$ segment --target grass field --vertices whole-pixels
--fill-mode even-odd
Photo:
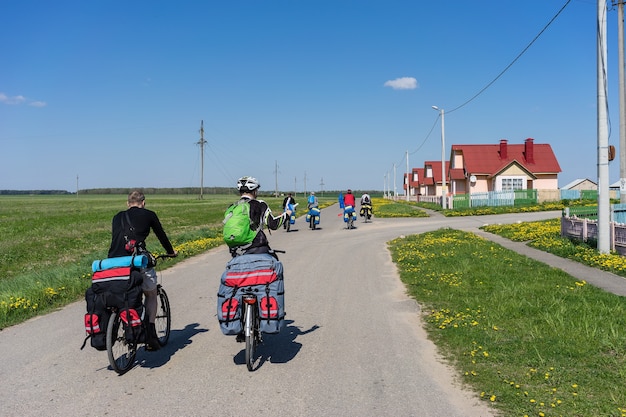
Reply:
[[[394,260],[409,291],[421,305],[429,334],[449,361],[456,366],[465,383],[506,416],[626,416],[626,299],[599,290],[545,265],[528,259],[469,233],[443,229],[438,231],[394,240],[389,245]],[[114,214],[126,208],[124,195],[91,196],[0,196],[0,329],[82,298],[90,281],[92,260],[106,257],[110,239],[110,223]],[[236,197],[210,195],[201,200],[193,196],[148,196],[145,207],[156,211],[180,256],[167,264],[201,253],[222,243],[220,232],[223,211]],[[524,241],[532,240],[535,247],[569,257],[583,263],[625,274],[624,257],[598,254],[588,247],[572,246],[558,236],[558,225],[548,221],[487,227],[488,231]],[[375,216],[423,216],[424,212],[411,205],[374,199]],[[282,198],[265,198],[276,213],[281,211]],[[337,196],[319,198],[322,206],[334,204]],[[160,244],[151,236],[147,246],[158,253]]]
[[[126,209],[126,195],[86,195],[38,196],[0,196],[0,329],[19,322],[81,298],[90,282],[92,260],[106,258],[110,242],[112,217],[119,211]],[[206,195],[201,201],[197,196],[175,195],[146,195],[146,207],[156,212],[180,257],[167,261],[168,266],[221,244],[221,229],[224,210],[238,197],[234,195]],[[277,214],[282,211],[282,198],[262,197]],[[147,247],[157,253],[162,251],[161,245],[152,233],[147,240]],[[336,196],[319,198],[321,206],[335,203]],[[305,214],[303,210],[298,210],[299,215]]]
[[[394,260],[410,293],[420,302],[430,336],[463,377],[463,381],[506,416],[626,416],[626,299],[574,280],[562,271],[534,261],[470,233],[448,229],[395,240],[390,245]]]

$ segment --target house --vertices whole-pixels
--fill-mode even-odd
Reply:
[[[597,190],[597,183],[594,182],[588,179],[577,179],[561,187],[562,190]],[[619,181],[617,184],[617,188],[619,188]],[[615,185],[611,185],[611,189],[612,187]]]
[[[424,194],[424,187],[422,183],[422,180],[424,176],[424,168],[413,168],[408,181],[406,173],[404,175],[404,181],[403,188],[405,191],[405,195],[407,195],[407,182],[408,184],[408,196],[414,196]]]
[[[424,164],[424,174],[421,183],[422,187],[422,191],[421,195],[426,196],[442,196],[442,161],[426,161]],[[445,160],[445,172],[447,173],[450,168],[450,163]],[[448,186],[449,181],[446,179],[446,185],[447,193],[451,192]]]
[[[451,146],[450,164],[447,173],[449,184],[448,193],[453,195],[495,191],[509,191],[526,189],[549,190],[558,190],[558,173],[562,172],[550,144],[535,144],[533,138],[527,138],[523,144],[509,144],[507,139],[502,139],[499,144],[487,145],[455,145]]]

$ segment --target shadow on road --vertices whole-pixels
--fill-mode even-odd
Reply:
[[[146,352],[144,348],[137,352],[138,361],[138,365],[147,368],[157,368],[166,364],[176,352],[183,349],[192,343],[192,339],[195,335],[209,331],[208,329],[204,329],[198,328],[199,323],[192,323],[187,325],[184,329],[172,329],[168,343],[156,352]]]
[[[302,347],[301,343],[296,342],[296,337],[305,335],[318,329],[319,325],[315,325],[308,329],[303,331],[300,327],[293,325],[294,320],[286,320],[285,326],[281,332],[277,334],[263,334],[263,344],[257,347],[256,369],[260,368],[264,363],[268,361],[272,363],[286,363],[293,359],[298,353]],[[234,363],[238,365],[245,365],[245,346],[234,358]]]

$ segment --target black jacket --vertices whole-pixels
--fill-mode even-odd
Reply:
[[[110,248],[108,254],[108,258],[131,255],[125,250],[126,240],[125,235],[130,239],[134,239],[138,242],[142,242],[145,246],[145,242],[152,228],[159,241],[168,254],[173,254],[174,250],[162,226],[156,213],[145,208],[136,207],[132,207],[127,210],[117,213],[112,220],[112,239]],[[134,231],[129,233],[129,227],[125,212],[127,214]]]

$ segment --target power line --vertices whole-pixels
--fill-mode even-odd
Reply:
[[[562,12],[565,8],[572,0],[567,0],[566,2],[556,14],[544,27],[526,47],[517,55],[515,59],[490,82],[471,98],[459,106],[449,111],[446,111],[447,114],[451,113],[463,107],[468,104],[480,95],[499,79],[504,73],[510,69],[513,65],[534,43]]]
[[[448,114],[461,108],[468,104],[475,99],[485,91],[492,85],[520,59],[523,54],[528,50],[556,19],[561,14],[571,1],[572,0],[567,0],[561,8],[525,48],[514,58],[512,62],[508,65],[490,82],[469,99],[463,103],[461,105],[446,112]],[[408,154],[412,155],[418,152],[424,145],[432,133],[438,122],[440,115],[438,115],[428,133],[422,142],[415,151]]]

